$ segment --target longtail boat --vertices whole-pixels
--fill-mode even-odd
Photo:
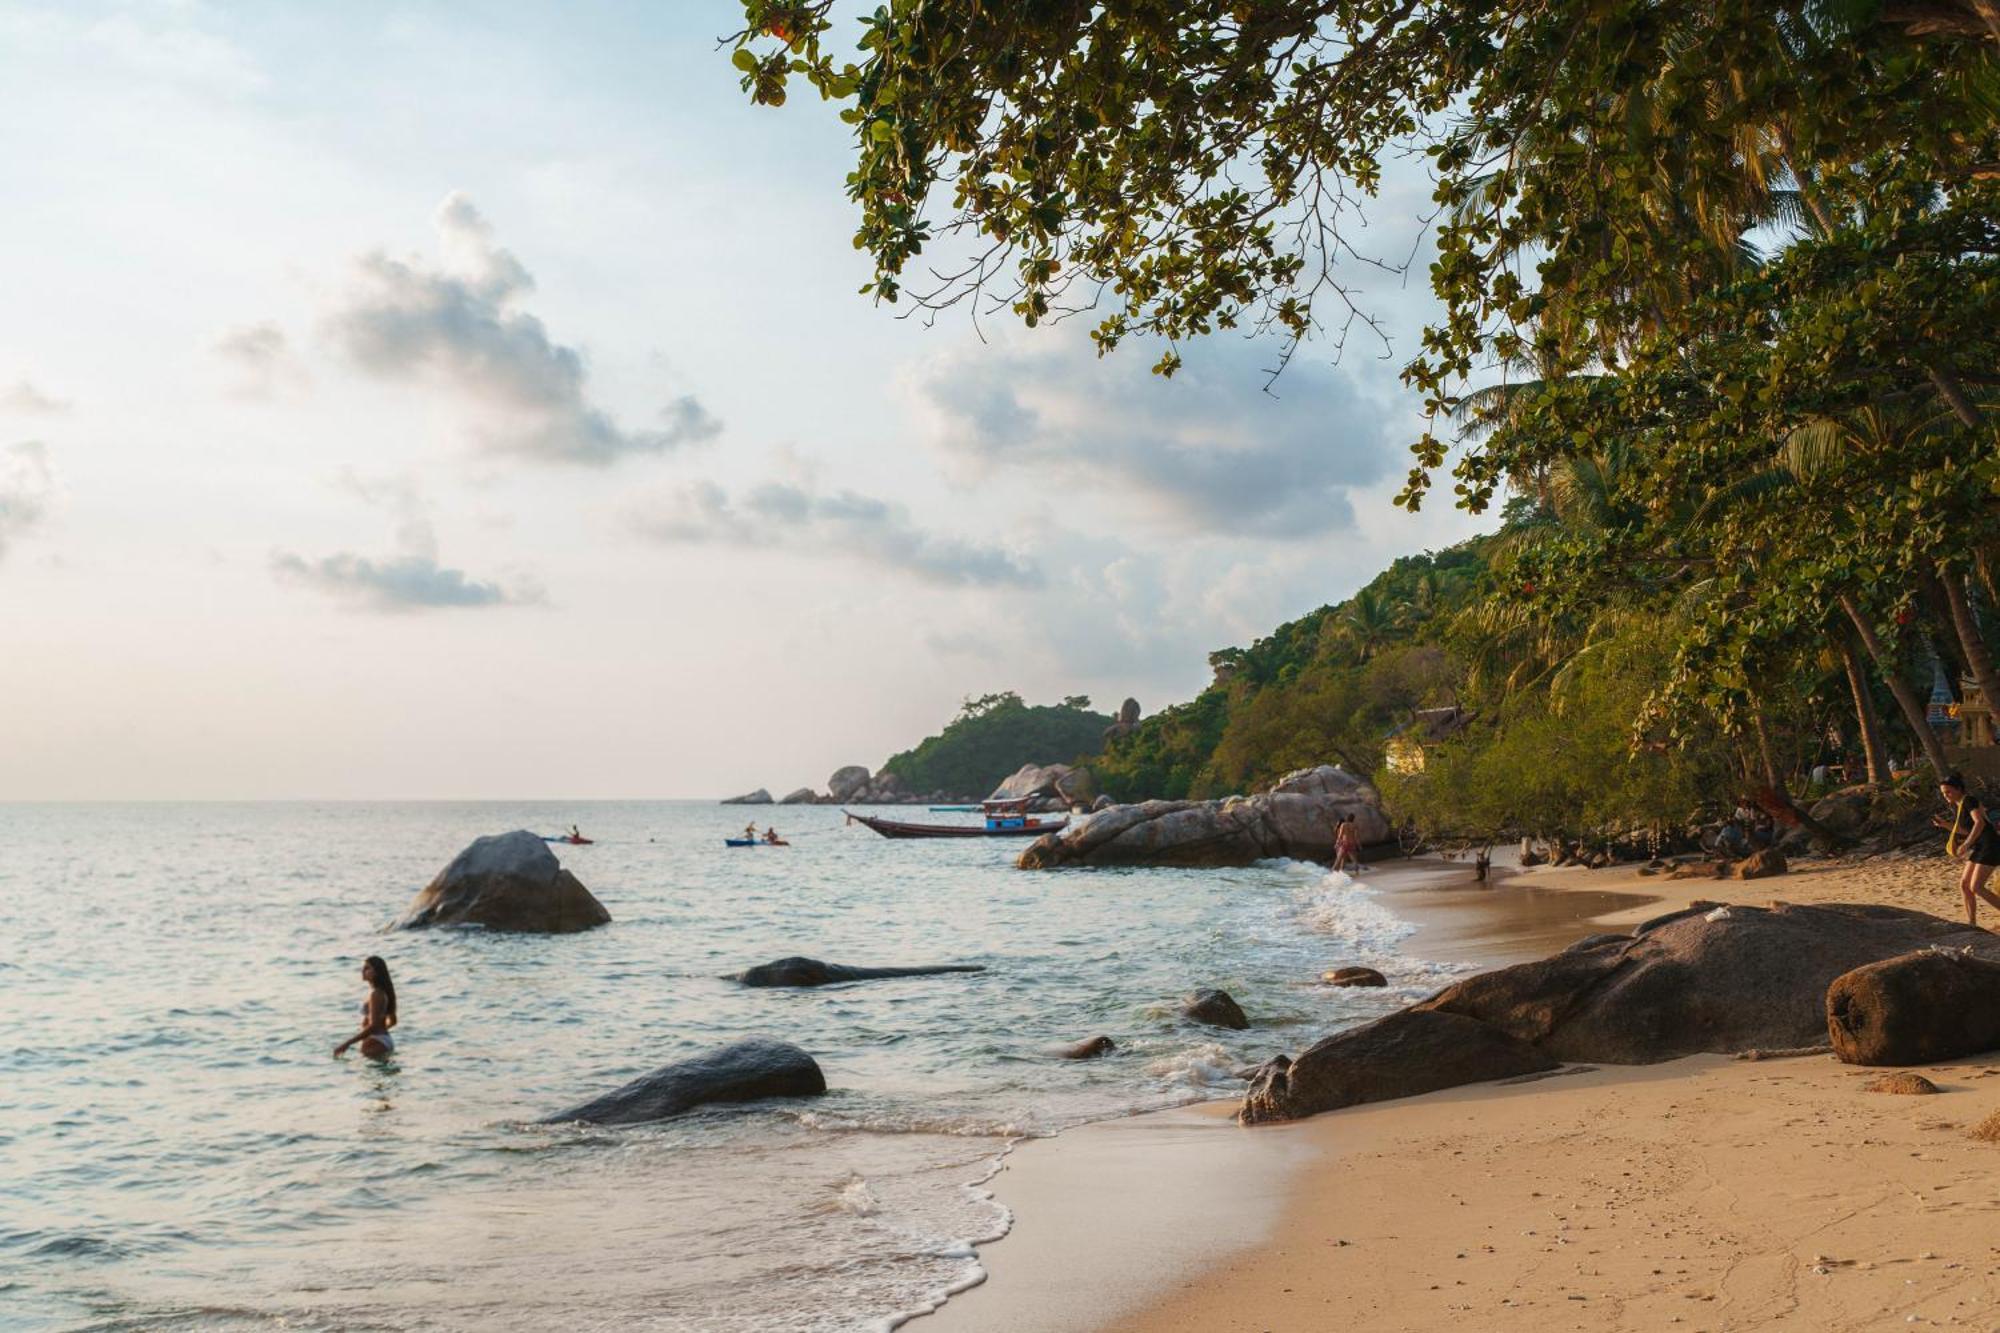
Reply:
[[[981,824],[954,824],[908,823],[844,811],[849,822],[858,822],[887,838],[1036,837],[1061,830],[1069,822],[1066,818],[1047,820],[1028,814],[1027,807],[1034,797],[1009,800],[985,801],[978,807],[983,816]]]

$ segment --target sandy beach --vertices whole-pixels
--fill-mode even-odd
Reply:
[[[989,1187],[1016,1215],[1011,1234],[980,1252],[990,1278],[925,1324],[935,1329],[1298,1330],[1330,1327],[1503,1329],[2000,1327],[2000,1247],[1976,1219],[2000,1209],[2000,1147],[1971,1137],[1971,1128],[2000,1109],[2000,1055],[1924,1069],[1943,1095],[1901,1096],[1864,1090],[1878,1074],[1819,1056],[1759,1062],[1707,1056],[1642,1067],[1605,1067],[1510,1085],[1477,1085],[1248,1131],[1232,1124],[1233,1102],[1090,1126],[1018,1148]],[[1540,955],[1602,927],[1627,926],[1700,897],[1747,903],[1866,901],[1959,915],[1951,868],[1941,859],[1888,856],[1860,862],[1806,862],[1785,877],[1748,883],[1641,876],[1629,869],[1519,871],[1489,889],[1450,874],[1384,875],[1383,901],[1420,924],[1411,954],[1501,964]]]

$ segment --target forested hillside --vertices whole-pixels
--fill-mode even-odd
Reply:
[[[887,760],[883,769],[898,776],[910,792],[948,792],[969,797],[983,797],[1023,764],[1067,763],[1096,749],[1114,718],[1090,710],[1087,697],[1075,696],[1055,705],[1032,706],[1012,691],[967,700],[958,715],[942,732]]]

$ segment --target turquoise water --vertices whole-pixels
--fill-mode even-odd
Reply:
[[[979,1186],[1014,1139],[1096,1119],[1236,1093],[1235,1070],[1410,999],[1435,978],[1383,992],[1332,991],[1310,984],[1324,966],[1388,960],[1408,928],[1345,878],[1282,862],[1239,871],[1015,872],[1008,840],[887,842],[820,807],[752,811],[695,803],[0,805],[0,1003],[13,1029],[0,1047],[0,1325],[10,1329],[871,1329],[926,1308],[979,1275],[970,1244],[1004,1232],[1007,1215]],[[612,926],[572,937],[523,937],[468,931],[382,934],[414,893],[473,836],[520,827],[552,832],[575,821],[599,843],[555,850],[614,915]],[[754,1034],[799,1042],[822,1063],[832,1091],[822,1100],[710,1112],[622,1131],[530,1122],[702,1048]],[[722,975],[790,953],[860,964],[975,962],[990,971],[793,992],[745,990]],[[370,952],[389,959],[403,1016],[391,1062],[330,1058],[363,997],[357,965]],[[1256,1022],[1243,1034],[1191,1027],[1175,1015],[1177,998],[1195,985],[1225,986]],[[721,835],[769,813],[792,848],[725,851]],[[1051,1058],[1053,1048],[1101,1032],[1120,1042],[1115,1057],[1081,1064]]]

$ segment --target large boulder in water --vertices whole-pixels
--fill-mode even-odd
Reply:
[[[1728,905],[1667,915],[1633,938],[1614,939],[1465,979],[1417,1006],[1478,1019],[1563,1061],[1643,1064],[1697,1054],[1817,1045],[1826,1042],[1828,988],[1838,977],[1864,965],[1927,947],[1966,948],[1983,957],[2000,957],[2000,937],[1923,913],[1877,905],[1778,905],[1768,908]]]
[[[1021,855],[1017,864],[1028,869],[1107,865],[1240,866],[1276,856],[1325,861],[1332,859],[1334,828],[1343,814],[1353,819],[1363,844],[1387,841],[1391,829],[1374,786],[1334,765],[1289,773],[1269,791],[1251,796],[1205,801],[1153,801],[1108,807],[1034,842]]]
[[[1834,979],[1824,996],[1827,1031],[1835,1054],[1846,1063],[1876,1066],[1929,1064],[2000,1049],[2000,961],[1952,951],[1927,949],[1859,967]]]
[[[1237,1116],[1242,1123],[1251,1124],[1295,1119],[1346,1106],[1413,1096],[1450,1087],[1558,1069],[1560,1063],[1532,1046],[1479,1021],[1445,1012],[1408,1009],[1319,1041],[1294,1060],[1280,1055],[1256,1070]]]
[[[733,805],[767,805],[774,804],[773,797],[767,789],[759,788],[752,792],[724,799],[719,803]]]
[[[496,931],[559,933],[579,931],[609,923],[610,914],[573,874],[563,868],[543,837],[519,830],[510,833],[480,837],[458,854],[414,900],[396,927],[406,929],[440,926],[481,926]]]
[[[850,765],[839,769],[828,778],[827,787],[830,800],[835,803],[845,802],[852,799],[870,784],[871,772],[866,767]]]
[[[816,793],[810,787],[793,790],[778,802],[783,805],[793,805],[812,804],[816,802],[818,798]]]
[[[659,1120],[704,1104],[749,1102],[768,1098],[821,1096],[827,1089],[822,1071],[810,1055],[790,1043],[752,1038],[661,1068],[606,1095],[547,1118],[546,1123],[581,1121],[599,1124],[627,1124]]]

